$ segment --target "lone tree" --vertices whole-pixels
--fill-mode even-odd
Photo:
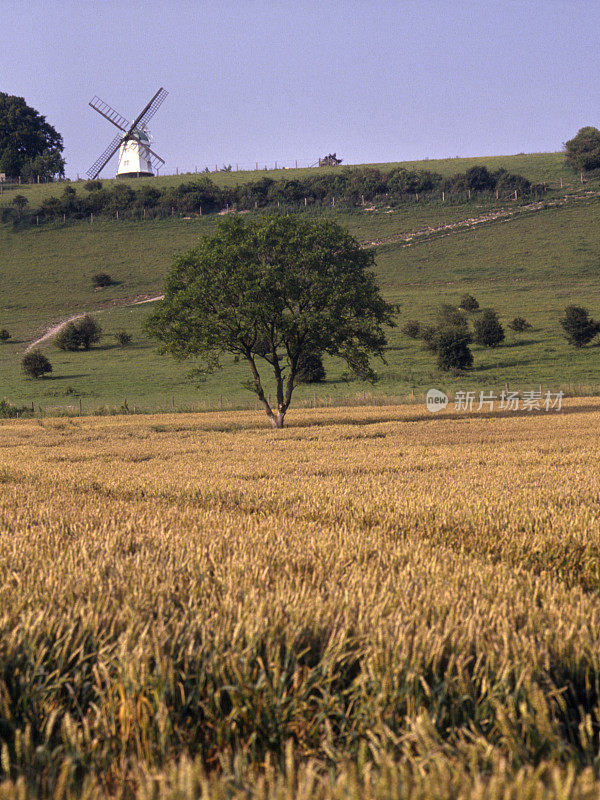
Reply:
[[[52,373],[52,365],[46,356],[40,350],[32,350],[24,355],[22,362],[22,368],[25,374],[32,378],[37,379],[48,373]]]
[[[14,177],[21,177],[28,181],[35,181],[38,177],[45,180],[64,175],[65,162],[62,157],[63,143],[61,135],[37,111],[26,104],[24,98],[13,96],[0,92],[0,171]]]
[[[600,331],[600,323],[594,320],[590,315],[588,310],[582,307],[571,305],[565,308],[564,316],[559,321],[565,332],[566,337],[569,343],[577,347],[581,347],[591,341]]]
[[[485,309],[481,315],[474,321],[474,336],[476,343],[480,344],[487,347],[497,347],[505,338],[505,334],[496,312],[492,309]]]
[[[462,327],[454,326],[449,326],[438,328],[432,337],[431,348],[437,355],[437,364],[440,369],[446,371],[458,371],[471,368],[473,364],[473,357],[469,345],[471,338],[470,333]]]
[[[199,358],[198,372],[210,373],[219,368],[222,355],[228,353],[247,361],[252,377],[250,387],[256,394],[274,428],[282,428],[297,380],[302,358],[309,353],[326,353],[343,358],[356,373],[363,376],[370,372],[369,355],[382,356],[386,341],[383,325],[392,325],[395,308],[381,298],[372,270],[374,257],[371,251],[363,250],[343,228],[331,221],[312,221],[291,216],[272,216],[247,223],[235,215],[221,222],[213,235],[202,238],[198,247],[177,257],[166,282],[165,295],[145,324],[149,333],[162,342],[162,350],[181,360],[191,357]],[[260,369],[272,372],[275,383],[276,406],[272,408],[263,386]]]
[[[568,164],[574,169],[578,171],[589,171],[600,167],[600,132],[596,127],[588,126],[579,130],[576,136],[565,143],[566,159]]]

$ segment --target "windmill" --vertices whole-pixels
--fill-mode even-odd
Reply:
[[[124,117],[95,95],[89,103],[91,107],[119,129],[122,133],[116,135],[104,152],[100,155],[87,172],[89,178],[96,179],[113,155],[119,150],[119,158],[116,177],[130,177],[153,176],[155,170],[159,169],[165,163],[163,159],[150,149],[151,138],[147,128],[147,123],[154,115],[169,93],[161,87],[131,124]]]

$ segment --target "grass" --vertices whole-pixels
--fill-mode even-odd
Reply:
[[[5,800],[27,797],[236,798],[457,798],[593,798],[600,792],[597,753],[600,687],[599,523],[596,436],[600,431],[600,403],[577,399],[560,412],[483,417],[450,413],[434,416],[413,407],[319,409],[294,413],[288,430],[269,432],[256,412],[2,422],[0,457],[0,796]]]

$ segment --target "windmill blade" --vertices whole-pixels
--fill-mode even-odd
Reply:
[[[87,172],[87,175],[92,179],[96,179],[104,167],[119,148],[123,139],[122,134],[117,134],[103,153],[94,163]]]
[[[163,166],[166,162],[160,156],[148,147],[145,143],[141,143],[140,146],[145,152],[149,153],[152,157],[150,160],[154,168],[157,169]]]
[[[88,105],[122,131],[127,132],[130,126],[128,120],[124,118],[121,114],[112,108],[98,97],[94,96]]]
[[[156,93],[147,105],[138,116],[132,124],[129,130],[132,131],[137,125],[145,125],[154,115],[169,93],[165,89],[161,87]]]

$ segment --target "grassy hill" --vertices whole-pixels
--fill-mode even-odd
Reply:
[[[518,203],[416,203],[394,208],[307,211],[334,217],[366,245],[381,242],[376,250],[377,272],[385,295],[401,304],[400,324],[410,317],[428,321],[439,302],[456,302],[466,290],[475,295],[482,306],[494,306],[505,323],[517,315],[526,317],[535,327],[526,335],[508,334],[505,346],[491,351],[474,347],[475,367],[468,377],[454,379],[438,372],[432,356],[397,330],[392,331],[386,365],[376,365],[381,379],[375,386],[345,379],[343,363],[326,363],[328,379],[323,385],[298,388],[299,403],[360,402],[366,398],[400,398],[432,387],[493,389],[507,384],[522,389],[537,385],[596,388],[599,348],[589,347],[576,352],[564,342],[556,322],[566,303],[581,303],[600,315],[600,300],[597,276],[600,263],[599,199],[592,193],[600,187],[593,182],[582,188],[560,154],[537,154],[503,157],[417,162],[402,165],[452,174],[477,164],[510,170],[557,187],[563,179],[564,192],[549,194],[546,208],[527,211]],[[159,294],[174,252],[191,247],[199,236],[214,229],[218,215],[186,219],[176,218],[141,222],[110,220],[48,225],[21,230],[0,224],[0,326],[10,329],[14,342],[0,347],[0,394],[15,403],[33,402],[46,408],[82,404],[89,409],[126,402],[147,409],[178,407],[253,406],[253,398],[242,385],[247,378],[243,365],[228,364],[224,372],[197,386],[186,379],[187,368],[157,354],[140,330],[148,305],[126,307],[124,303]],[[20,359],[26,345],[54,323],[82,310],[96,312],[105,334],[99,346],[89,353],[61,353],[48,341],[44,346],[55,368],[51,380],[27,381],[20,373]],[[521,209],[518,215],[469,228],[431,231],[407,243],[402,236],[478,217],[500,208]],[[45,194],[62,192],[61,185],[20,186],[32,206]],[[91,276],[100,270],[110,273],[118,285],[94,291]],[[260,173],[213,173],[215,182],[254,180]],[[133,335],[132,348],[117,348],[113,333],[125,329]],[[156,183],[181,182],[190,176],[156,178]],[[269,177],[291,176],[293,169],[269,172]],[[566,192],[579,193],[578,199],[559,200]],[[8,191],[1,202],[11,202]]]

